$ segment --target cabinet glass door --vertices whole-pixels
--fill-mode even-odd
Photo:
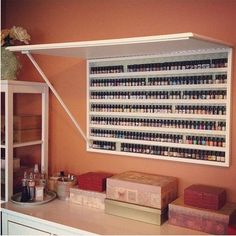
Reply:
[[[35,164],[38,164],[39,168],[43,167],[44,170],[47,174],[48,136],[48,88],[44,83],[20,81],[9,81],[1,80],[1,160],[1,201],[8,201],[13,194],[21,191],[22,181],[25,172],[32,172]]]
[[[13,194],[21,191],[22,179],[25,172],[29,175],[33,170],[35,163],[41,168],[41,155],[42,133],[42,103],[41,94],[21,93],[14,93],[13,98],[13,162]]]

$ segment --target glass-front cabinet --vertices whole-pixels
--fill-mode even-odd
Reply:
[[[18,81],[1,81],[1,202],[8,201],[13,194],[21,191],[22,182],[21,182],[24,172],[28,172],[32,171],[35,164],[36,164],[47,173],[48,169],[48,92],[48,88],[45,83]]]

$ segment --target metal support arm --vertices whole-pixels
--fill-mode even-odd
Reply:
[[[43,79],[49,87],[57,99],[64,109],[67,114],[70,118],[80,133],[86,142],[88,141],[86,136],[78,123],[63,101],[48,79],[33,57],[29,52],[24,52],[28,57],[39,73]]]

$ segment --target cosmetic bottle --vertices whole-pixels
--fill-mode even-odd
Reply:
[[[30,173],[30,176],[28,184],[29,186],[30,199],[28,200],[33,201],[35,198],[35,181],[33,177],[33,173]]]
[[[24,178],[22,180],[22,191],[21,198],[21,202],[28,202],[30,195],[29,196],[29,191],[27,178],[27,174],[28,173],[24,172]]]

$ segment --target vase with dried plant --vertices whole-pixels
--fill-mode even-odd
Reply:
[[[19,27],[13,26],[13,27],[9,29],[5,29],[1,30],[1,79],[4,80],[12,80],[16,79],[17,72],[18,72],[21,67],[21,65],[16,56],[14,53],[6,49],[7,46],[19,45],[17,44],[21,43],[29,44],[30,39],[31,39],[29,34],[28,34],[26,30],[21,27]]]

